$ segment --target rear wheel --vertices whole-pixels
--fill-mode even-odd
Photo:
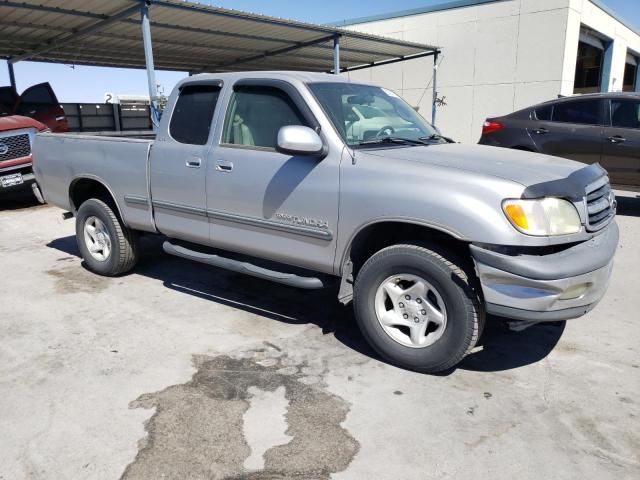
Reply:
[[[135,232],[125,227],[109,205],[100,199],[89,199],[82,204],[78,210],[76,218],[76,237],[80,252],[88,268],[95,273],[106,276],[115,276],[131,270],[137,262],[138,256],[138,249],[137,236]]]
[[[434,373],[449,369],[461,361],[476,345],[484,323],[484,315],[478,294],[471,284],[472,277],[453,256],[446,257],[429,248],[408,244],[388,247],[373,255],[364,265],[356,278],[354,294],[354,305],[357,321],[365,337],[376,351],[390,362],[409,369],[429,373]]]

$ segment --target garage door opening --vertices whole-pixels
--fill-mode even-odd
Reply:
[[[574,87],[574,94],[596,93],[601,91],[605,46],[604,42],[599,38],[589,33],[581,32],[578,48],[576,69]]]
[[[638,83],[638,68],[639,58],[628,52],[625,66],[623,86],[623,91],[628,92],[633,92],[637,91],[640,86]]]

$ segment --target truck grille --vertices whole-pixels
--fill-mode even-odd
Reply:
[[[586,192],[586,202],[588,218],[587,225],[587,230],[592,231],[596,231],[601,229],[609,223],[615,214],[615,198],[610,186],[609,178],[605,176],[587,187]]]
[[[12,136],[0,137],[0,163],[6,161],[27,156],[31,153],[31,148],[29,136],[26,132],[25,134],[14,135]]]

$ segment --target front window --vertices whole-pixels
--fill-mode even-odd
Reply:
[[[282,127],[294,125],[308,126],[306,122],[291,98],[282,90],[267,86],[237,86],[230,101],[226,117],[222,144],[276,149],[278,133]]]
[[[630,100],[611,100],[611,126],[618,128],[640,129],[640,101]]]
[[[345,83],[310,83],[309,87],[346,143],[351,146],[360,146],[369,144],[382,143],[386,140],[411,143],[426,143],[430,140],[437,141],[441,138],[434,127],[427,122],[411,107],[395,93],[382,87]]]

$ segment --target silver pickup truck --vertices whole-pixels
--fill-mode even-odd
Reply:
[[[34,144],[35,175],[45,200],[75,215],[78,246],[88,268],[100,275],[114,276],[133,270],[139,255],[138,237],[143,233],[164,235],[166,253],[303,289],[315,289],[334,283],[341,302],[353,302],[356,319],[366,339],[388,361],[417,371],[436,372],[452,368],[476,345],[488,313],[520,322],[520,326],[579,317],[592,309],[606,292],[618,239],[618,228],[614,220],[616,205],[606,172],[598,164],[590,166],[550,156],[475,145],[459,145],[444,137],[392,91],[330,75],[286,72],[256,72],[196,75],[183,80],[172,93],[155,139],[39,133]]]

